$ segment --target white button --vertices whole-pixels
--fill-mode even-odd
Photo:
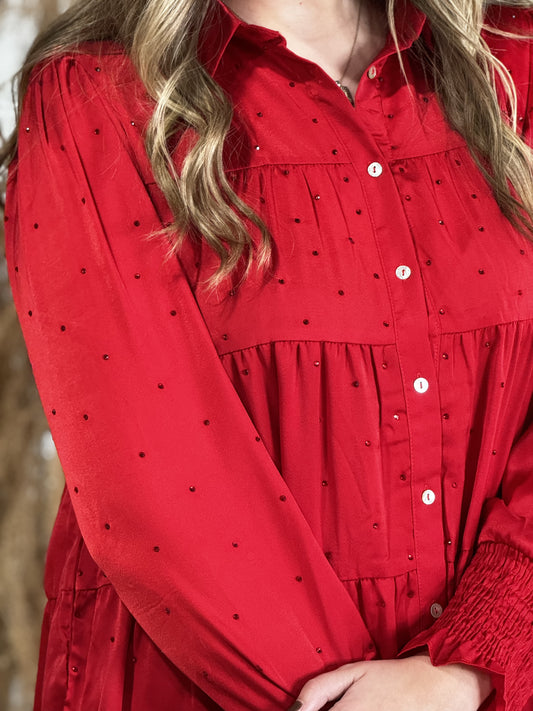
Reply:
[[[433,603],[430,609],[430,613],[433,618],[437,619],[442,615],[443,611],[443,607],[438,603]]]
[[[399,265],[396,270],[396,274],[397,278],[401,280],[405,280],[409,278],[411,275],[411,270],[408,266],[404,265]]]
[[[421,393],[425,393],[429,388],[429,383],[426,378],[419,377],[421,378],[417,378],[414,382],[414,388],[417,392]]]
[[[367,74],[367,75],[369,79],[373,79],[376,77],[377,73],[376,67],[375,66],[371,66],[368,71]]]
[[[436,498],[435,494],[432,490],[428,489],[422,493],[422,499],[423,503],[427,505],[431,505],[435,502]]]
[[[368,170],[369,175],[373,177],[378,177],[382,174],[383,170],[382,165],[378,162],[374,162],[369,165],[367,170]]]

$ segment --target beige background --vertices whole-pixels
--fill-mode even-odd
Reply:
[[[44,602],[42,579],[45,552],[63,483],[62,475],[35,386],[13,305],[7,277],[4,253],[3,214],[3,184],[0,188],[2,196],[0,231],[1,248],[0,269],[0,710],[5,711],[32,711],[41,619]],[[17,53],[22,51],[37,29],[54,17],[64,3],[58,0],[0,0],[0,30],[4,28],[4,35],[0,42],[0,59],[3,65]],[[2,125],[5,132],[8,124],[3,120]]]

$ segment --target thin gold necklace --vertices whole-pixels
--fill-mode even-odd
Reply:
[[[347,86],[342,83],[344,78],[352,59],[357,41],[360,25],[361,7],[362,9],[363,0],[360,0],[358,13],[356,30],[350,54],[349,56],[342,75],[340,79],[336,81],[336,83],[350,101],[353,106],[354,104],[354,97],[351,92],[348,86]]]

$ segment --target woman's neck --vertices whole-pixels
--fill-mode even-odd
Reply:
[[[258,25],[279,31],[286,38],[288,48],[298,55],[313,61],[334,79],[340,79],[344,75],[343,83],[349,86],[354,93],[362,73],[384,45],[387,37],[387,26],[385,10],[385,0],[224,0],[225,4],[246,23]],[[359,28],[355,48],[354,43],[359,18]]]
[[[226,4],[242,19],[247,23],[259,25],[279,30],[283,34],[284,29],[290,36],[298,36],[302,42],[315,43],[331,38],[332,33],[336,34],[340,32],[350,34],[356,23],[360,3],[365,0],[225,0]]]

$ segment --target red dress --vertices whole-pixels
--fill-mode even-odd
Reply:
[[[533,374],[533,245],[506,221],[461,137],[446,122],[409,49],[415,37],[432,38],[424,15],[409,4],[398,16],[402,50],[413,98],[404,82],[391,39],[360,80],[354,108],[323,69],[289,51],[280,33],[241,22],[219,2],[218,19],[203,37],[202,60],[236,105],[235,128],[228,142],[227,169],[236,191],[263,216],[275,237],[272,272],[253,275],[237,290],[235,278],[210,297],[200,286],[219,263],[204,241],[189,239],[179,257],[165,261],[166,238],[145,239],[171,217],[144,152],[142,134],[152,108],[129,61],[116,45],[89,46],[81,55],[65,54],[34,77],[24,104],[18,158],[10,170],[6,225],[9,275],[37,384],[67,481],[49,551],[46,574],[47,598],[36,701],[38,711],[186,711],[209,709],[274,711],[287,707],[306,679],[348,661],[390,657],[427,643],[434,664],[460,661],[490,671],[497,690],[491,709],[518,711],[533,708]],[[519,127],[530,140],[530,43],[484,34],[511,71],[518,88]],[[502,27],[532,29],[532,11],[490,8],[490,19]]]

